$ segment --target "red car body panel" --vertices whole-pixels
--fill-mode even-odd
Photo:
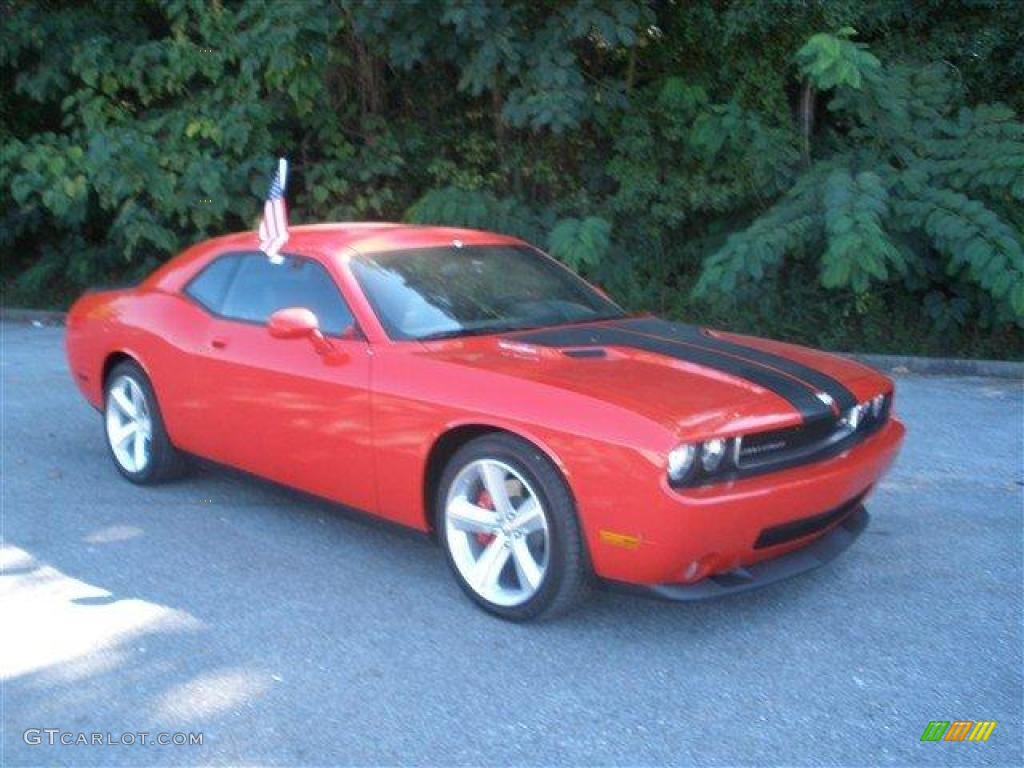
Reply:
[[[351,254],[451,245],[520,244],[515,238],[467,230],[387,224],[351,224],[294,227],[286,251],[318,260],[336,282],[356,319],[360,334],[331,340],[337,352],[329,358],[319,355],[306,340],[275,340],[265,327],[214,317],[182,293],[188,281],[219,254],[258,250],[255,233],[231,235],[198,244],[160,268],[135,289],[88,294],[68,314],[67,353],[76,382],[92,406],[102,406],[104,372],[118,355],[133,357],[152,381],[171,441],[181,449],[421,530],[430,530],[430,457],[445,438],[482,429],[504,429],[534,443],[562,470],[575,500],[596,574],[634,585],[687,582],[780,555],[808,544],[826,530],[777,547],[754,548],[762,529],[821,513],[869,491],[894,460],[905,432],[897,418],[837,456],[757,476],[684,489],[671,488],[666,477],[667,455],[679,442],[740,435],[798,425],[801,415],[782,397],[747,380],[701,365],[627,347],[610,346],[601,360],[571,359],[557,349],[521,342],[515,333],[429,342],[390,340],[348,268]],[[883,375],[847,359],[775,341],[717,333],[713,334],[805,364],[840,381],[860,401],[893,388]]]

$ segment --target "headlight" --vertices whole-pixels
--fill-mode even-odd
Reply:
[[[869,403],[861,403],[848,410],[844,420],[851,430],[856,430],[867,413],[869,408]]]
[[[876,419],[881,415],[885,401],[885,395],[879,394],[872,399],[871,406],[872,416]]]
[[[710,438],[702,442],[683,444],[671,451],[668,456],[668,477],[670,484],[676,487],[695,484],[721,478],[735,466],[730,457],[737,449],[739,438]]]
[[[861,429],[873,429],[882,423],[887,413],[888,398],[887,394],[878,394],[870,399],[866,400],[851,408],[843,415],[843,422],[852,432]]]
[[[671,482],[675,484],[683,482],[689,474],[694,464],[694,460],[696,456],[696,447],[692,444],[682,444],[668,453],[668,475]]]
[[[723,439],[717,438],[704,442],[701,451],[701,466],[705,472],[711,473],[718,469],[725,455],[727,446],[727,442]]]

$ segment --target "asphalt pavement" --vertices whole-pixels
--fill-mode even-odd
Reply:
[[[909,437],[897,465],[868,503],[873,523],[852,549],[820,571],[752,593],[700,604],[676,604],[600,592],[579,611],[553,623],[514,626],[483,614],[464,597],[447,571],[440,550],[426,539],[226,470],[203,468],[181,482],[156,488],[136,488],[119,477],[103,444],[100,418],[78,394],[64,364],[62,329],[2,324],[2,531],[0,535],[0,675],[4,679],[0,765],[258,764],[267,765],[641,765],[698,764],[877,765],[1022,765],[1022,534],[1024,527],[1024,389],[1020,380],[901,376],[895,410],[908,423]],[[920,742],[929,720],[997,720],[988,742]],[[159,734],[202,734],[202,745],[153,745]],[[107,743],[61,745],[94,734]]]

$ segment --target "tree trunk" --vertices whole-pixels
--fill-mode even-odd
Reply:
[[[491,107],[494,133],[496,145],[500,158],[503,147],[505,135],[505,128],[502,114],[503,108],[503,98],[497,76],[495,76],[492,86],[491,93]]]
[[[354,35],[354,33],[352,37],[356,62],[356,70],[361,111],[364,118],[369,115],[379,114],[383,108],[383,62],[371,53],[363,42]]]
[[[637,47],[634,45],[630,50],[627,67],[626,80],[626,90],[627,96],[631,94],[635,81],[637,57]]]
[[[800,120],[802,139],[803,158],[805,165],[810,165],[810,141],[814,128],[814,117],[816,97],[816,91],[808,79],[801,93],[800,108]]]

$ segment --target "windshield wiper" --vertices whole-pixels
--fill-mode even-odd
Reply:
[[[428,341],[448,339],[469,336],[477,336],[503,332],[504,329],[479,328],[477,329],[455,329],[437,332],[418,337],[417,340],[422,341]]]
[[[422,341],[429,341],[471,336],[494,335],[517,331],[530,330],[539,327],[535,324],[527,325],[514,325],[474,328],[472,329],[455,329],[437,332],[418,337],[417,340]]]
[[[613,314],[597,315],[592,317],[582,318],[556,323],[551,327],[565,325],[577,325],[590,323],[603,322],[612,320],[621,319],[628,317],[627,313],[617,313]]]
[[[456,329],[454,330],[440,331],[417,337],[415,338],[419,341],[428,341],[448,339],[466,335],[470,335],[471,332],[465,329]]]
[[[486,327],[470,329],[454,329],[433,333],[418,337],[418,341],[430,341],[469,336],[493,335],[546,328],[600,322],[628,317],[627,313],[615,313],[577,319],[501,326]]]

